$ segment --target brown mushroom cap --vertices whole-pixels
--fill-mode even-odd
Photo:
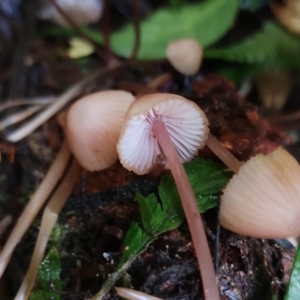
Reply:
[[[134,100],[133,94],[123,91],[104,91],[86,96],[75,103],[70,109],[67,116],[67,136],[70,148],[81,165],[89,171],[101,170],[110,167],[118,158],[116,146],[127,109]]]
[[[241,234],[259,238],[285,238],[293,236],[298,236],[300,233],[300,170],[298,162],[284,149],[280,148],[268,155],[260,154],[252,158],[241,167],[238,174],[233,177],[223,192],[224,193],[221,199],[221,225],[226,228],[234,232]]]
[[[208,122],[206,117],[202,110],[194,103],[180,96],[171,94],[151,94],[142,97],[133,102],[128,110],[117,147],[120,160],[124,167],[138,174],[144,174],[149,172],[154,165],[158,156],[162,153],[157,141],[152,132],[152,124],[155,119],[163,121],[170,136],[177,150],[182,162],[189,161],[197,153],[199,148],[203,147],[208,134]]]
[[[179,72],[185,75],[192,75],[196,74],[200,67],[202,60],[202,48],[200,44],[196,40],[192,39],[181,39],[171,42],[168,46],[166,52],[166,56],[174,68]]]

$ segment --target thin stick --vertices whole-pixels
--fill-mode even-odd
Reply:
[[[209,133],[208,138],[206,142],[206,144],[221,161],[231,170],[237,174],[240,168],[243,164],[243,162],[240,162],[235,156],[231,154],[231,152],[226,149],[214,136]]]
[[[118,84],[118,88],[123,89],[130,92],[137,94],[140,98],[143,95],[157,93],[158,91],[148,86],[131,81],[120,81]]]
[[[153,89],[157,89],[158,88],[171,79],[172,77],[171,73],[164,73],[151,80],[147,85],[148,87]]]
[[[132,52],[131,56],[131,60],[136,60],[140,46],[140,29],[139,10],[139,0],[131,0],[131,2],[133,13],[133,21],[135,37],[135,41]]]
[[[84,87],[90,82],[94,80],[98,77],[114,69],[107,67],[96,72],[88,76],[79,82],[74,85],[60,96],[47,108],[36,116],[31,120],[18,129],[7,134],[6,139],[11,142],[17,142],[24,138],[45,122],[59,111],[63,107],[81,92]]]
[[[40,265],[42,261],[44,254],[49,238],[57,220],[59,214],[63,206],[67,200],[71,193],[79,177],[81,168],[76,159],[74,159],[70,169],[62,182],[56,191],[51,198],[44,211],[42,219],[40,231],[38,237],[33,254],[29,269],[17,294],[14,300],[27,300],[34,285],[35,279]]]
[[[18,244],[24,234],[37,214],[56,185],[59,179],[62,175],[68,161],[70,155],[70,151],[66,141],[64,142],[59,153],[50,168],[43,180],[34,194],[27,205],[6,243],[0,255],[0,277],[1,277],[17,244]]]
[[[5,101],[7,102],[2,105],[0,105],[0,112],[4,111],[5,110],[16,106],[29,105],[46,105],[52,102],[57,97],[52,96],[48,96],[46,97],[37,97],[30,99],[19,99],[21,100],[13,99],[8,99]]]
[[[218,300],[220,299],[218,286],[211,256],[202,220],[193,190],[187,176],[180,159],[167,130],[163,122],[156,120],[153,124],[153,133],[156,137],[158,142],[161,147],[166,158],[175,181],[181,200],[190,231],[198,262],[202,279],[204,294],[206,300]]]
[[[11,223],[12,221],[12,216],[10,215],[8,215],[4,217],[0,222],[0,237],[3,233]]]
[[[91,38],[85,34],[82,30],[70,16],[70,15],[63,10],[56,2],[55,0],[49,0],[52,4],[67,22],[72,28],[74,28],[80,37],[92,46],[101,59],[102,59],[106,62],[108,61],[108,57],[107,56]]]
[[[4,130],[5,128],[20,122],[24,120],[37,112],[43,108],[45,106],[39,105],[34,105],[36,106],[29,107],[25,109],[20,112],[14,113],[8,116],[1,120],[0,121],[0,131]]]

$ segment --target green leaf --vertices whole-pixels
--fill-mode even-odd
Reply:
[[[219,195],[196,195],[196,199],[197,201],[198,207],[201,213],[202,213],[218,205],[219,201]]]
[[[281,67],[286,68],[300,66],[300,62],[298,58],[300,51],[300,39],[287,31],[275,23],[270,21],[265,23],[261,31],[255,34],[243,41],[235,45],[224,48],[211,48],[205,50],[204,55],[207,58],[213,58],[226,60],[234,62],[244,63],[259,64],[269,67]]]
[[[181,8],[183,4],[183,0],[169,0],[170,3],[173,9],[179,9]]]
[[[182,38],[193,38],[199,41],[203,47],[207,46],[215,42],[222,36],[223,36],[232,25],[238,10],[239,0],[207,0],[200,3],[191,4],[183,6],[180,10],[175,10],[171,8],[165,8],[157,11],[147,19],[141,23],[141,46],[138,54],[138,58],[143,59],[152,59],[165,57],[166,47],[171,41]],[[125,57],[129,57],[132,51],[135,39],[134,30],[132,24],[129,24],[118,32],[114,33],[111,37],[112,48],[116,53]]]
[[[184,165],[188,176],[196,196],[199,196],[205,194],[215,194],[220,192],[226,185],[228,181],[232,176],[232,172],[225,172],[225,168],[224,165],[215,163],[209,160],[205,160],[205,159],[198,157],[192,161]]]
[[[158,189],[158,192],[161,203],[158,200],[155,194],[151,194],[146,197],[137,192],[136,199],[139,204],[143,226],[143,230],[136,222],[133,222],[126,234],[124,241],[124,250],[120,262],[116,271],[112,273],[102,287],[102,289],[97,295],[104,295],[115,283],[120,277],[130,266],[134,259],[145,251],[150,243],[157,239],[160,234],[168,230],[174,229],[178,227],[184,219],[184,215],[179,195],[172,176],[162,176]],[[233,173],[225,171],[225,166],[208,161],[201,158],[197,158],[190,162],[184,165],[194,188],[198,204],[202,212],[215,206],[219,202],[219,197],[218,193],[222,190]]]
[[[56,248],[52,248],[44,260],[40,265],[38,274],[39,288],[37,291],[33,291],[30,296],[29,300],[39,300],[43,299],[60,300],[60,294],[56,293],[51,286],[53,286],[56,291],[60,292],[62,284],[60,278],[60,259],[58,254]]]
[[[161,201],[161,205],[158,201],[157,198],[153,193],[145,197],[138,193],[136,196],[136,200],[138,201],[140,208],[142,218],[143,226],[145,229],[145,231],[154,236],[157,236],[165,231],[177,228],[184,219],[184,215],[182,209],[179,196],[174,182],[171,176],[163,176],[160,182],[159,189],[159,194]]]
[[[144,251],[145,251],[148,245],[153,239],[149,238],[147,234],[142,230],[136,222],[133,222],[127,232],[124,241],[124,249],[121,260],[119,264],[119,268],[120,267],[127,262],[130,261],[138,255]]]
[[[295,257],[292,271],[288,286],[287,291],[285,295],[284,300],[297,300],[299,299],[300,291],[300,245],[298,245]]]

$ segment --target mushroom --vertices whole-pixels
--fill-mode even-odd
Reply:
[[[70,148],[81,165],[89,171],[97,171],[102,170],[110,166],[116,162],[118,158],[116,146],[127,109],[134,100],[133,94],[123,91],[104,91],[102,92],[93,94],[83,98],[75,103],[69,110],[67,120],[67,137]]]
[[[202,48],[200,44],[196,40],[192,39],[184,38],[186,39],[182,39],[176,40],[172,42],[167,46],[166,55],[167,58],[173,67],[179,72],[183,74],[188,76],[195,75],[199,69],[202,61]]]
[[[132,103],[126,115],[125,120],[117,147],[120,160],[124,167],[138,174],[144,174],[150,171],[156,160],[159,155],[165,155],[167,162],[166,167],[170,169],[178,189],[191,234],[202,277],[205,295],[206,299],[220,299],[215,274],[203,224],[192,188],[182,165],[183,162],[191,160],[195,154],[197,154],[199,148],[203,147],[208,134],[208,122],[202,110],[194,103],[180,96],[171,94],[159,94],[157,93],[144,96]]]
[[[239,171],[230,181],[224,190],[221,200],[220,217],[221,225],[226,228],[234,232],[241,234],[259,238],[273,239],[280,238],[286,238],[300,235],[300,170],[298,162],[285,149],[279,148],[267,155],[259,154],[252,158],[241,167]]]
[[[104,91],[87,96],[76,102],[69,111],[67,121],[63,123],[70,147],[80,164],[89,170],[102,170],[111,166],[117,159],[117,155],[116,146],[125,114],[129,106],[135,98],[129,93],[121,91]],[[28,271],[15,299],[27,299],[31,290],[50,235],[62,206],[68,198],[77,180],[80,168],[76,160],[74,160],[71,169],[49,201],[44,211],[41,227],[30,266]],[[27,229],[39,210],[54,188],[67,164],[70,156],[69,144],[65,143],[59,155],[42,183],[30,201],[13,231],[0,256],[0,265],[3,272],[15,247]],[[77,148],[83,148],[85,151],[85,155]],[[93,124],[92,128],[87,124]]]
[[[273,1],[270,5],[273,12],[278,21],[292,32],[298,35],[300,35],[300,2],[297,0],[284,0],[286,1],[279,2]]]
[[[84,1],[64,0],[55,0],[57,5],[63,10],[68,12],[68,13],[76,23],[81,24],[88,24],[97,22],[100,18],[102,14],[104,5],[102,0],[88,0]],[[43,0],[41,8],[38,13],[38,16],[42,19],[46,20],[50,20],[55,23],[64,26],[69,26],[69,24],[53,4]]]

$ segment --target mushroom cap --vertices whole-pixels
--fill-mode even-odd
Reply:
[[[70,109],[67,116],[67,137],[71,150],[82,166],[90,171],[98,171],[109,167],[116,162],[118,157],[116,147],[127,109],[134,100],[133,94],[123,91],[104,91],[89,95],[77,101]]]
[[[198,151],[198,149],[204,146],[209,131],[207,118],[201,109],[195,103],[184,98],[178,95],[157,93],[144,96],[134,101],[128,110],[117,147],[119,158],[124,167],[140,175],[148,173],[156,163],[157,157],[163,154],[156,139],[153,135],[152,130],[152,123],[157,119],[163,121],[179,155],[182,162],[190,161]],[[165,167],[168,168],[168,163]]]
[[[299,0],[287,0],[282,3],[278,3],[274,1],[270,4],[272,10],[275,16],[281,24],[287,28],[292,32],[298,35],[300,35],[300,4]]]
[[[200,44],[196,40],[192,39],[181,39],[171,42],[168,46],[166,52],[166,56],[174,68],[179,72],[185,75],[192,75],[196,74],[200,67],[202,60],[202,48]]]
[[[234,232],[241,234],[259,238],[267,238],[271,239],[298,236],[300,233],[300,170],[298,162],[285,149],[279,148],[270,154],[266,155],[259,154],[252,158],[241,167],[238,174],[234,175],[226,187],[221,198],[220,219],[222,226]]]
[[[70,16],[75,23],[80,24],[88,24],[97,22],[100,18],[102,14],[103,10],[103,1],[99,0],[87,0],[83,1],[73,0],[56,0],[57,5]],[[42,19],[46,20],[50,20],[55,23],[60,25],[69,27],[70,26],[64,18],[59,12],[53,4],[45,0],[42,3],[41,8],[38,13],[38,16]]]

